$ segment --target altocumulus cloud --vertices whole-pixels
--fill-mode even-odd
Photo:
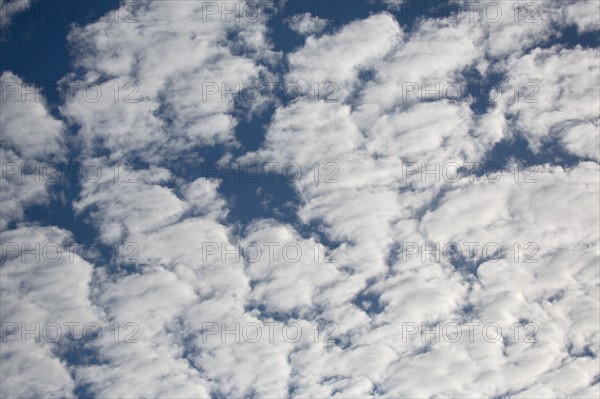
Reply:
[[[600,99],[598,1],[492,1],[412,2],[393,0],[370,2],[236,2],[148,0],[122,3],[94,20],[69,25],[64,41],[70,50],[71,65],[53,85],[62,95],[56,105],[31,71],[3,68],[0,118],[2,169],[0,227],[2,235],[0,392],[3,397],[395,397],[597,397],[600,393],[599,147]],[[0,2],[6,42],[23,19],[35,2]]]

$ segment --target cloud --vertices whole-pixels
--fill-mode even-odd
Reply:
[[[19,13],[27,10],[30,6],[30,0],[0,0],[0,29],[4,30],[9,26],[10,26],[15,15]]]
[[[86,71],[84,76],[68,76],[63,80],[72,87],[74,100],[63,105],[61,111],[71,122],[80,125],[79,134],[90,149],[98,150],[98,144],[109,150],[113,160],[135,155],[156,163],[165,157],[178,157],[182,151],[202,145],[226,144],[235,145],[234,128],[237,122],[233,115],[234,103],[225,91],[241,87],[259,79],[259,75],[266,70],[260,63],[270,63],[277,55],[271,51],[265,36],[264,16],[255,21],[243,17],[239,23],[234,18],[222,19],[219,13],[211,17],[204,2],[177,2],[175,7],[159,1],[141,4],[136,10],[136,22],[124,23],[106,15],[97,22],[72,30],[69,39],[76,55],[75,64]]]
[[[274,52],[267,18],[234,20],[206,14],[207,2],[141,2],[134,23],[119,23],[108,15],[69,34],[78,73],[63,78],[62,85],[75,85],[75,98],[59,108],[82,146],[76,160],[103,170],[99,178],[82,180],[72,208],[98,232],[97,244],[103,248],[134,248],[125,258],[104,255],[92,262],[77,254],[69,263],[19,262],[19,250],[2,267],[3,317],[95,321],[105,327],[105,339],[85,343],[73,357],[69,345],[25,343],[11,335],[2,367],[13,378],[2,394],[74,396],[76,391],[104,397],[381,396],[525,397],[590,396],[597,392],[598,321],[598,158],[592,150],[597,144],[597,49],[539,46],[573,20],[581,32],[595,28],[586,16],[553,3],[540,7],[541,24],[525,26],[514,21],[510,3],[500,5],[505,20],[494,25],[481,21],[422,18],[408,32],[386,11],[357,19],[317,37],[308,32],[324,23],[305,14],[290,24],[308,36],[302,46],[287,54]],[[225,147],[222,159],[243,164],[271,162],[300,171],[289,183],[298,198],[289,219],[263,218],[244,224],[235,219],[221,179],[206,179],[195,169],[216,146]],[[220,91],[207,97],[206,83],[246,84],[270,77],[307,88],[316,83],[334,83],[335,102],[306,91],[293,102],[274,102],[263,140],[255,151],[243,153],[235,137],[241,104],[222,100]],[[3,157],[44,161],[61,156],[63,126],[41,104],[31,105],[32,125],[23,122],[30,111],[14,100],[5,123],[12,129],[3,143]],[[457,181],[439,177],[444,165],[493,162],[497,144],[522,134],[538,155],[529,166],[506,165],[498,181],[478,172]],[[485,109],[475,109],[471,99],[436,91],[433,98],[422,94],[438,84],[466,84],[474,73],[484,81],[497,79],[504,95]],[[65,230],[28,223],[2,233],[4,242],[65,242],[76,237]],[[7,192],[20,198],[10,210],[43,197],[45,186],[12,185]],[[510,101],[514,81],[539,84],[539,102]],[[549,141],[582,158],[566,165],[542,162]],[[462,244],[462,257],[448,259],[447,253],[423,250],[453,242]],[[26,374],[40,384],[24,384],[15,376],[31,362],[37,362]],[[51,128],[44,145],[32,145],[39,136],[30,126]],[[495,322],[502,332],[491,341],[482,328]],[[450,342],[448,323],[461,327],[461,340]],[[262,330],[262,339],[250,343],[247,327]],[[298,341],[284,338],[295,330],[302,332]],[[466,324],[479,323],[472,340]],[[123,342],[131,330],[137,342]],[[119,340],[114,335],[113,323],[119,323]],[[501,251],[485,252],[488,243]],[[472,252],[464,243],[477,242]]]
[[[76,333],[75,338],[81,338],[83,326],[89,323],[103,323],[103,316],[91,303],[89,297],[93,270],[92,265],[82,259],[70,233],[55,227],[23,227],[2,233],[2,248],[3,264],[0,270],[1,277],[3,342],[2,347],[2,396],[31,397],[51,394],[66,397],[73,397],[74,382],[71,377],[69,368],[60,354],[69,347],[68,323],[79,323],[72,327]],[[14,334],[5,334],[9,324],[17,328]]]
[[[486,37],[482,44],[487,56],[494,60],[500,60],[506,56],[519,54],[556,39],[562,35],[561,29],[569,25],[575,25],[579,33],[598,30],[598,25],[591,16],[596,14],[598,7],[597,1],[583,0],[571,2],[567,4],[559,0],[518,3],[499,2],[490,0],[475,3],[468,1],[458,2],[456,8],[448,8],[459,10],[459,15],[448,19],[453,20],[458,19],[462,21],[468,20],[471,24],[480,28]]]
[[[398,10],[400,7],[404,2],[404,0],[383,0],[384,3],[392,10]]]
[[[50,114],[41,91],[36,87],[26,83],[19,77],[7,70],[0,77],[0,84],[2,88],[2,112],[0,116],[0,129],[2,133],[0,152],[2,156],[2,186],[0,193],[3,205],[0,214],[0,229],[5,229],[10,221],[22,221],[24,209],[29,205],[46,203],[50,197],[48,190],[53,181],[58,181],[56,170],[57,163],[64,162],[66,151],[63,122],[57,119]]]
[[[368,69],[373,62],[383,57],[401,41],[402,31],[392,16],[385,13],[380,13],[363,20],[351,22],[332,35],[325,35],[318,38],[308,37],[303,47],[288,56],[290,65],[290,71],[286,76],[286,81],[299,84],[306,92],[313,83],[331,83],[335,84],[332,100],[338,101],[346,97],[352,88],[351,84],[357,80],[357,72],[362,69]],[[324,98],[322,94],[319,99]]]
[[[178,278],[175,273],[159,268],[154,268],[143,273],[124,277],[114,281],[102,281],[100,293],[95,299],[99,306],[104,307],[108,319],[123,326],[127,323],[133,323],[128,332],[137,332],[132,338],[135,342],[126,341],[127,334],[121,330],[121,340],[101,340],[96,346],[101,360],[100,364],[94,364],[77,368],[75,375],[78,383],[88,387],[99,395],[157,396],[205,397],[209,395],[208,382],[182,356],[182,351],[174,337],[168,333],[166,327],[174,325],[177,315],[194,301],[195,295],[191,286]]]
[[[156,183],[169,180],[170,176],[169,171],[157,167],[149,170],[140,172],[134,171],[130,182],[121,180],[115,181],[113,174],[103,173],[100,181],[90,180],[84,181],[80,201],[74,203],[74,211],[81,212],[93,206],[92,216],[98,219],[100,227],[101,238],[107,243],[118,242],[127,234],[143,234],[161,226],[167,225],[176,221],[183,215],[186,206],[171,190]],[[111,165],[107,163],[96,163],[100,170],[108,170]],[[146,198],[154,198],[148,202]],[[90,166],[95,161],[89,161]]]
[[[504,88],[506,93],[501,100],[507,114],[514,119],[514,129],[527,137],[530,147],[538,151],[543,143],[556,140],[568,151],[580,157],[599,160],[600,140],[598,134],[600,101],[596,93],[600,90],[599,71],[597,61],[599,54],[598,49],[585,49],[578,47],[570,50],[555,46],[548,49],[536,49],[526,55],[510,57],[506,62],[507,78]]]
[[[314,16],[309,13],[295,15],[288,19],[287,23],[290,28],[291,29],[299,34],[304,35],[313,35],[319,33],[325,29],[329,22],[325,19],[319,18],[318,16]]]
[[[424,20],[400,42],[366,61],[349,61],[337,76],[345,88],[360,82],[358,65],[368,65],[373,79],[367,80],[353,96],[342,94],[340,103],[313,102],[309,97],[275,111],[262,148],[246,158],[297,164],[309,172],[293,183],[302,201],[297,215],[304,224],[309,222],[339,246],[340,271],[353,271],[340,277],[353,280],[353,288],[326,294],[332,303],[322,305],[321,317],[338,323],[341,343],[335,348],[305,347],[291,357],[299,396],[372,395],[377,391],[392,396],[495,396],[528,390],[537,384],[546,384],[551,397],[563,392],[549,380],[558,362],[577,362],[581,379],[570,392],[589,390],[598,368],[578,359],[589,348],[597,348],[598,336],[591,327],[597,320],[597,289],[589,282],[597,280],[597,272],[590,267],[597,261],[597,211],[580,220],[598,199],[598,190],[590,186],[599,169],[595,162],[581,163],[571,169],[547,165],[520,172],[518,183],[508,169],[496,185],[484,176],[452,185],[448,180],[421,180],[423,175],[403,176],[403,167],[409,162],[423,163],[434,172],[446,163],[485,162],[485,154],[510,133],[514,116],[507,112],[504,103],[494,104],[484,115],[475,115],[467,101],[454,101],[439,94],[432,102],[423,96],[406,97],[403,84],[464,82],[463,71],[487,57],[480,44],[486,37],[480,27],[464,21],[455,25],[446,21]],[[306,46],[290,56],[290,81],[307,74],[306,81],[327,76],[340,57],[327,58],[320,55],[334,43],[342,49],[348,34],[387,18],[381,15],[355,22],[333,35],[307,41]],[[495,343],[481,339],[451,344],[447,341],[420,340],[421,334],[405,342],[398,336],[407,321],[432,328],[436,323],[463,323],[473,320],[482,323],[500,323],[504,337]],[[403,243],[444,243],[459,242],[498,243],[504,250],[504,258],[494,263],[480,256],[467,265],[419,255],[402,262]],[[538,344],[509,342],[510,325],[532,321],[540,328]],[[351,360],[362,345],[381,344],[379,361],[368,367]],[[299,279],[291,304],[304,303],[303,310],[309,308],[308,295],[318,284]],[[370,315],[351,302],[366,286],[369,297],[380,308]],[[315,182],[313,169],[334,162],[336,183]],[[586,298],[568,315],[554,308],[554,295],[563,295],[565,308],[573,306],[568,298]],[[509,71],[519,71],[534,54],[558,51],[551,49],[524,55],[517,53]],[[286,281],[271,271],[272,282],[260,284],[258,292],[268,292]],[[536,248],[532,243],[540,247],[538,264],[523,264],[523,253]],[[565,267],[557,279],[549,269],[573,258],[572,269]],[[509,249],[517,241],[520,246],[519,262],[510,257]],[[565,79],[557,78],[548,85],[563,93]],[[552,117],[566,119],[586,108],[580,107]],[[535,174],[540,184],[525,183],[522,176]],[[461,376],[446,377],[455,367],[461,367]],[[310,376],[301,370],[312,359]],[[526,106],[519,105],[518,121]],[[549,99],[542,106],[557,103]],[[275,301],[282,305],[291,301]]]
[[[3,90],[3,111],[0,121],[3,133],[2,146],[7,149],[11,149],[24,158],[32,160],[47,160],[52,157],[59,157],[65,152],[63,135],[64,127],[62,122],[50,115],[40,90],[34,86],[27,84],[19,77],[7,70],[0,77]]]
[[[597,1],[587,0],[586,1],[582,1],[571,3],[565,8],[567,23],[573,24],[577,25],[577,29],[580,33],[600,30],[600,22],[595,17],[600,11],[600,5]]]
[[[474,305],[474,311],[482,322],[493,321],[507,324],[514,320],[533,320],[539,325],[538,343],[521,353],[519,345],[505,352],[503,359],[486,358],[484,363],[478,360],[478,367],[484,374],[487,367],[494,368],[503,363],[510,382],[490,381],[499,391],[517,390],[548,383],[554,397],[562,391],[541,376],[553,374],[556,362],[560,359],[567,365],[581,360],[573,353],[581,353],[586,346],[597,352],[599,336],[594,326],[598,323],[597,288],[593,281],[597,281],[598,235],[595,222],[599,217],[598,211],[582,212],[582,208],[592,210],[599,194],[596,186],[592,182],[598,174],[597,163],[587,162],[568,170],[557,167],[543,166],[538,172],[539,183],[515,183],[509,180],[493,184],[483,181],[447,193],[437,209],[427,213],[423,219],[423,230],[427,242],[459,242],[495,243],[503,248],[501,261],[485,257],[476,270],[477,281],[465,299]],[[573,390],[582,389],[590,384],[598,370],[590,363],[580,363],[582,380]],[[459,222],[469,214],[470,225]],[[520,367],[514,368],[517,358],[522,358]],[[521,367],[530,370],[524,374],[518,371]],[[534,243],[528,250],[525,243]]]

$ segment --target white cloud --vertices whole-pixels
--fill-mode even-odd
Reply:
[[[30,6],[30,0],[0,0],[0,29],[5,29],[10,26],[15,15],[19,13],[27,10]]]
[[[54,227],[24,227],[2,233],[3,266],[0,270],[1,279],[3,335],[9,323],[16,323],[18,330],[15,334],[3,336],[2,350],[2,396],[29,397],[52,395],[72,398],[74,385],[69,368],[59,355],[70,339],[66,336],[69,328],[63,323],[78,323],[75,338],[81,337],[82,329],[87,323],[103,323],[103,317],[89,301],[92,266],[78,255],[71,236],[68,232]],[[55,322],[62,331],[62,338],[57,338],[56,331],[53,327],[45,328]]]
[[[32,174],[20,173],[25,169],[20,166],[27,163],[13,152],[0,149],[0,156],[2,160],[4,168],[2,172],[2,187],[0,190],[0,197],[2,201],[2,208],[0,212],[0,229],[5,229],[10,221],[19,221],[23,219],[25,208],[30,205],[46,203],[49,197],[47,190],[46,182],[43,180],[36,182],[36,175]],[[37,164],[31,163],[32,167]]]
[[[0,229],[4,229],[10,221],[22,221],[25,208],[30,205],[46,203],[49,198],[48,188],[51,182],[56,181],[55,162],[64,162],[66,151],[63,123],[50,114],[41,91],[37,87],[27,84],[19,77],[7,70],[0,77],[0,84],[2,88],[2,111],[0,115],[1,147],[0,151],[2,162],[2,184],[0,195],[3,205],[0,214]]]
[[[169,180],[169,171],[157,168],[144,171],[134,171],[130,182],[119,180],[115,181],[113,174],[103,173],[101,180],[90,179],[83,181],[81,199],[74,204],[74,209],[80,213],[90,206],[94,206],[93,217],[97,217],[101,230],[101,238],[108,243],[121,241],[126,234],[143,234],[161,226],[167,225],[176,221],[183,215],[186,206],[171,190],[156,183]],[[101,170],[108,171],[109,163],[97,163]],[[95,161],[89,161],[90,166]],[[150,197],[153,201],[147,201]]]
[[[598,201],[598,187],[591,182],[598,174],[597,163],[584,163],[572,169],[544,166],[537,172],[538,185],[522,182],[517,185],[507,169],[501,183],[494,184],[484,178],[453,185],[446,181],[422,183],[417,176],[402,180],[402,162],[425,162],[430,168],[436,163],[482,161],[484,154],[511,131],[503,103],[499,103],[482,116],[475,116],[467,102],[426,102],[419,95],[407,100],[401,91],[403,83],[461,82],[463,69],[479,64],[485,55],[481,30],[472,24],[426,21],[382,58],[374,57],[367,63],[375,76],[353,97],[341,96],[342,101],[352,101],[352,105],[313,103],[309,97],[276,111],[262,148],[247,159],[298,163],[304,170],[333,161],[339,168],[336,184],[315,184],[312,171],[293,184],[303,201],[298,213],[303,222],[314,221],[330,240],[342,241],[339,270],[353,269],[352,284],[347,292],[327,293],[335,302],[323,308],[322,317],[337,322],[348,346],[343,350],[312,346],[291,356],[300,396],[371,395],[378,389],[388,396],[496,396],[546,383],[545,392],[554,397],[566,392],[550,382],[557,365],[590,347],[598,347],[598,335],[591,326],[597,323],[597,273],[591,266],[598,261],[598,212],[588,212]],[[422,342],[419,335],[405,343],[399,336],[403,322],[430,323],[466,322],[468,318],[501,324],[506,339],[513,323],[527,319],[540,325],[539,344],[518,343],[510,346],[480,340],[458,344]],[[497,242],[503,246],[507,260],[481,263],[475,277],[442,260],[422,262],[420,256],[403,263],[397,255],[387,265],[392,249],[410,241],[421,243],[463,241]],[[290,57],[290,76],[333,76],[327,57],[319,56],[332,43],[343,49],[345,29],[334,36],[307,41],[307,45]],[[376,281],[369,291],[384,309],[370,318],[349,303],[369,278]],[[528,265],[510,260],[507,250],[514,242],[539,244],[540,263]],[[379,361],[368,367],[351,360],[362,344],[382,344]],[[568,394],[587,390],[599,369],[590,362],[578,362],[580,377]],[[319,282],[307,285],[299,278],[292,299],[276,301],[281,307],[304,303],[303,310],[311,306],[307,295]],[[342,82],[357,82],[358,70],[351,61],[338,75]],[[271,272],[272,280],[257,292],[268,292],[286,281]],[[564,293],[559,305],[545,304],[558,292]],[[564,79],[556,78],[552,90],[565,91]],[[357,31],[368,21],[355,21],[351,27]],[[473,306],[472,314],[465,316],[463,309]],[[571,258],[571,267],[558,266]],[[311,373],[302,371],[311,361]],[[569,298],[583,298],[577,305]],[[512,70],[520,70],[517,60]],[[548,99],[543,106],[556,103]]]
[[[336,34],[322,36],[318,38],[308,37],[303,47],[289,56],[290,72],[286,76],[286,81],[297,83],[307,92],[309,87],[316,82],[322,84],[330,82],[334,83],[339,92],[332,95],[331,99],[341,100],[347,96],[352,89],[352,85],[357,79],[357,72],[361,69],[366,69],[382,58],[397,45],[401,43],[402,31],[392,16],[385,13],[380,13],[363,20],[354,21],[343,27]],[[320,94],[318,99],[323,99],[326,94]],[[328,90],[324,87],[320,90]]]
[[[62,134],[64,129],[62,122],[51,116],[48,110],[40,90],[34,86],[25,83],[22,79],[11,72],[7,71],[0,76],[3,92],[2,104],[3,111],[0,117],[0,122],[2,129],[2,146],[7,149],[12,149],[21,157],[32,160],[48,160],[52,157],[59,158],[65,151]]]
[[[72,30],[69,39],[77,53],[76,64],[87,71],[82,77],[69,76],[65,80],[75,87],[75,99],[62,107],[62,112],[73,122],[82,126],[79,132],[89,148],[95,148],[98,143],[110,150],[113,160],[134,154],[156,163],[165,156],[173,156],[193,146],[217,144],[233,144],[236,121],[232,115],[234,104],[230,95],[224,99],[225,90],[248,85],[266,70],[260,63],[268,63],[278,56],[271,51],[265,37],[265,15],[255,21],[242,17],[238,23],[232,16],[223,21],[220,13],[211,16],[204,2],[182,1],[168,4],[157,0],[136,8],[136,22],[126,23],[115,21],[112,15],[106,15],[97,22]],[[241,51],[246,55],[233,55]]]
[[[325,29],[329,21],[321,18],[317,16],[314,16],[309,13],[295,15],[288,19],[287,23],[290,28],[294,31],[302,35],[312,35],[320,33],[324,29]]]
[[[159,268],[154,268],[143,273],[123,277],[114,282],[102,280],[100,294],[95,299],[99,305],[105,308],[108,319],[123,326],[127,323],[134,323],[137,329],[130,328],[129,332],[137,331],[133,338],[139,342],[126,342],[126,332],[121,330],[121,339],[116,342],[112,339],[101,340],[96,346],[103,363],[76,369],[76,378],[79,383],[90,386],[93,391],[102,396],[161,397],[176,395],[180,397],[207,397],[209,390],[208,383],[182,356],[182,352],[174,337],[167,333],[166,326],[174,326],[177,315],[194,302],[195,295],[191,286],[177,277],[175,273]]]
[[[579,33],[583,32],[596,31],[600,29],[600,22],[597,17],[600,12],[600,3],[593,0],[587,0],[570,3],[566,6],[565,11],[567,23],[575,24]]]
[[[81,82],[100,84],[105,95],[96,103],[83,101],[84,90],[60,109],[78,129],[85,148],[79,159],[112,172],[119,161],[138,158],[130,184],[105,172],[99,181],[84,181],[74,207],[80,217],[87,212],[103,244],[134,244],[135,260],[100,260],[95,267],[82,260],[53,269],[33,265],[27,274],[13,261],[2,266],[2,290],[8,292],[9,316],[33,314],[43,321],[55,317],[137,324],[137,344],[104,339],[90,346],[98,361],[68,366],[59,362],[50,345],[11,346],[22,360],[6,369],[13,373],[35,357],[40,367],[50,367],[48,391],[69,397],[78,386],[99,396],[158,397],[258,396],[343,397],[404,397],[591,396],[597,392],[598,320],[598,163],[591,148],[597,145],[597,50],[552,48],[521,51],[551,38],[555,22],[572,14],[581,31],[594,29],[586,17],[552,4],[543,9],[544,22],[532,27],[514,23],[509,5],[501,4],[508,20],[487,27],[480,21],[419,20],[412,32],[404,32],[391,14],[381,13],[351,22],[330,34],[308,37],[304,45],[288,56],[289,70],[281,79],[305,85],[328,81],[338,84],[337,102],[316,101],[308,94],[287,105],[277,104],[260,149],[231,161],[296,163],[303,175],[291,184],[299,199],[293,224],[262,218],[243,226],[232,217],[218,179],[184,178],[177,167],[183,158],[199,157],[194,147],[215,144],[234,145],[235,107],[216,96],[202,102],[203,81],[251,82],[262,77],[278,58],[267,39],[267,21],[232,23],[214,19],[201,24],[203,2],[144,2],[134,24],[117,23],[107,16],[92,25],[74,29],[71,35]],[[541,141],[557,138],[571,153],[593,159],[570,167],[547,164],[521,169],[517,183],[510,169],[495,183],[480,175],[454,183],[405,174],[408,161],[431,168],[438,164],[484,161],[495,144],[514,135],[517,129],[541,152]],[[406,95],[406,84],[462,83],[472,67],[482,74],[507,72],[503,84],[531,79],[540,85],[539,103],[511,103],[508,95],[480,115],[466,101]],[[503,248],[503,258],[494,262],[480,255],[465,264],[418,254],[404,260],[403,243],[496,242]],[[466,330],[457,344],[418,334],[404,336],[407,321],[418,326],[471,321],[500,323],[503,334],[499,342],[485,342],[480,332],[472,343]],[[234,324],[257,323],[265,336],[270,322],[298,323],[303,339],[253,343],[231,337]],[[56,228],[23,227],[8,233],[11,240],[69,236]],[[139,103],[114,102],[112,86],[132,81],[137,84]],[[511,342],[514,322],[538,324],[537,342]],[[238,254],[239,246],[277,242],[272,260],[263,244],[260,261],[249,261],[252,253]],[[42,387],[15,380],[6,390],[40,397]],[[322,330],[314,343],[315,322],[335,324],[335,343],[322,340],[333,330]],[[14,159],[33,149],[14,138],[6,154]],[[303,255],[296,263],[285,258],[283,246],[293,243]],[[225,323],[231,335],[207,334],[206,323]],[[537,244],[536,263],[524,263],[528,242]],[[300,30],[323,22],[303,16],[296,22]],[[28,186],[21,187],[23,202],[40,195]],[[523,176],[535,170],[537,183],[525,183]],[[333,252],[337,263],[326,263],[323,255]],[[273,329],[276,337],[286,330],[280,325]],[[207,243],[218,250],[207,257]],[[100,143],[108,154],[97,155]],[[512,246],[519,242],[518,260]]]
[[[481,43],[487,54],[492,59],[499,60],[512,54],[524,53],[533,48],[558,37],[562,34],[561,29],[569,25],[575,25],[579,33],[598,30],[598,21],[595,17],[598,13],[598,2],[591,0],[579,0],[566,3],[560,0],[521,2],[513,3],[502,1],[487,0],[479,2],[473,2],[466,0],[458,3],[459,7],[454,9],[460,10],[458,18],[480,28],[487,39]],[[453,20],[458,17],[448,18]]]
[[[598,49],[583,49],[579,47],[572,49],[564,49],[559,46],[555,46],[549,49],[536,49],[527,55],[510,57],[506,64],[507,76],[504,88],[505,94],[501,100],[507,114],[514,118],[515,129],[521,132],[528,140],[531,147],[537,151],[544,142],[558,140],[570,152],[581,157],[588,157],[599,161],[600,157],[599,119],[600,100],[597,94],[600,90],[599,67],[597,61],[599,54]]]

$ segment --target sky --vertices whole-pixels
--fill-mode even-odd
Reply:
[[[485,0],[245,1],[161,0],[112,1],[0,0],[0,396],[8,398],[150,398],[440,398],[597,398],[600,394],[600,49],[600,2],[593,0],[498,1]]]

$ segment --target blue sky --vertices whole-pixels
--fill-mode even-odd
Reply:
[[[2,23],[0,44],[2,157],[2,284],[2,397],[563,397],[595,397],[599,392],[599,134],[599,3],[595,1],[291,1],[272,3],[193,1],[7,1],[1,1]]]

